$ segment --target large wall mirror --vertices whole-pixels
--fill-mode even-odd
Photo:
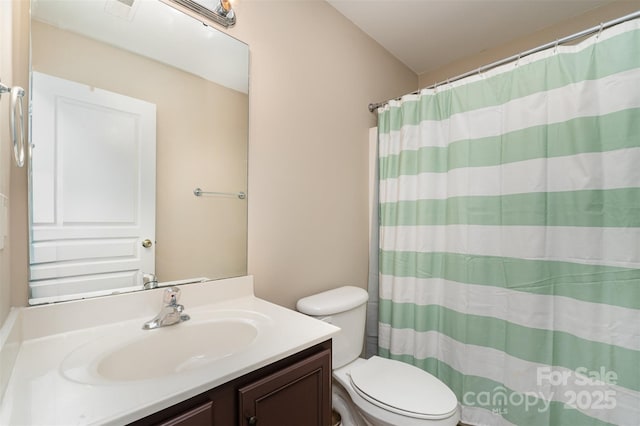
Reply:
[[[155,285],[154,276],[161,286],[246,275],[247,211],[248,80],[249,46],[158,0],[31,0],[31,116],[29,178],[30,248],[29,275],[30,305],[143,289]]]

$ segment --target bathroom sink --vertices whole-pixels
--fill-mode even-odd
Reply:
[[[151,330],[141,330],[138,323],[121,326],[102,337],[95,339],[71,352],[61,364],[61,373],[68,379],[79,382],[95,384],[113,382],[122,382],[154,379],[191,371],[211,365],[217,361],[239,353],[250,347],[259,335],[260,325],[268,319],[245,313],[228,317],[222,314],[205,316],[202,320],[195,319],[174,325]]]
[[[185,323],[156,330],[149,332],[148,336],[132,342],[104,356],[96,365],[97,374],[109,380],[122,381],[148,379],[193,369],[231,355],[247,347],[257,337],[257,329],[250,323],[239,321],[212,321],[192,324]]]

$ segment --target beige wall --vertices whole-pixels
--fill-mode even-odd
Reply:
[[[324,1],[247,1],[238,3],[238,24],[227,32],[248,43],[251,51],[249,182],[249,273],[255,275],[256,295],[292,308],[297,299],[308,294],[346,284],[366,287],[368,263],[367,187],[368,173],[368,128],[376,124],[375,116],[368,111],[367,103],[400,95],[416,88],[417,76],[385,51]]]
[[[18,169],[13,162],[10,168],[10,225],[9,234],[11,250],[10,255],[10,280],[11,306],[25,306],[27,299],[27,284],[28,235],[27,228],[28,220],[26,207],[27,203],[27,174],[26,167]],[[13,50],[12,57],[13,83],[22,87],[28,91],[29,83],[28,71],[29,61],[29,2],[24,0],[14,0],[13,5]],[[28,104],[25,103],[25,111]],[[29,96],[27,92],[25,99]]]
[[[247,191],[248,95],[229,89],[178,69],[34,20],[32,24],[32,69],[37,71],[151,102],[157,107],[156,236],[156,274],[161,281],[200,277],[216,278],[246,275],[246,226],[247,218],[246,201],[228,198],[195,197],[192,191],[197,187],[210,191]]]
[[[570,35],[631,13],[640,10],[640,1],[634,0],[632,1],[616,1],[558,24],[545,28],[530,35],[513,40],[505,40],[504,44],[454,62],[438,69],[419,76],[419,87],[423,88],[478,68],[536,47]]]
[[[26,270],[22,270],[16,280],[14,270],[26,257],[25,249],[27,242],[19,227],[23,224],[26,231],[26,219],[19,216],[25,210],[21,207],[26,203],[26,190],[14,190],[14,183],[22,181],[26,183],[26,173],[24,168],[18,169],[14,162],[8,127],[9,107],[9,95],[4,95],[0,104],[0,192],[8,197],[8,234],[4,242],[4,248],[0,253],[0,325],[4,321],[10,307],[23,305],[25,300],[26,286],[22,285],[26,278]],[[0,77],[4,83],[10,86],[21,86],[26,90],[24,111],[27,112],[28,86],[28,11],[28,2],[15,0],[0,2]]]
[[[9,193],[10,147],[9,120],[9,94],[3,94],[0,99],[0,194],[7,196]],[[11,30],[11,10],[11,2],[0,2],[0,81],[6,85],[12,85]],[[9,239],[3,236],[4,232],[0,227],[0,237],[4,246],[0,253],[0,325],[4,320],[9,312],[11,298],[10,287],[10,276]],[[3,214],[3,205],[5,201],[0,196],[0,215]]]

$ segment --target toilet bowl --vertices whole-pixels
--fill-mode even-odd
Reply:
[[[374,356],[367,360],[360,358],[341,368],[334,370],[334,392],[338,386],[346,391],[359,414],[367,425],[382,426],[455,426],[459,420],[457,400],[454,393],[443,383],[425,371],[405,363]]]
[[[333,376],[332,393],[332,408],[340,415],[341,419],[340,426],[367,426],[369,423],[362,416],[359,409],[352,400],[349,394],[339,383]]]
[[[346,286],[300,299],[297,304],[297,309],[301,312],[338,326],[341,330],[333,339],[332,361],[333,365],[333,381],[332,398],[333,408],[342,416],[342,426],[455,426],[459,420],[459,409],[455,394],[441,381],[427,372],[409,364],[376,356],[366,359],[360,358],[364,337],[367,294],[362,288]]]

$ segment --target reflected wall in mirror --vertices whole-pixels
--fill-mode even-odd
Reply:
[[[144,274],[153,274],[161,284],[246,275],[247,200],[232,196],[195,196],[193,190],[230,193],[247,192],[248,94],[248,46],[241,42],[157,0],[106,1],[32,0],[31,9],[31,153],[29,186],[30,204],[30,304],[37,304],[142,289]]]

